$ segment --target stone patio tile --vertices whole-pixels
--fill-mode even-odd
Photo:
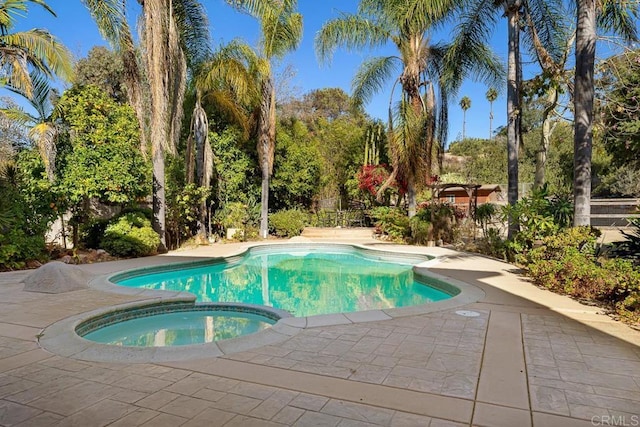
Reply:
[[[106,384],[112,384],[128,377],[132,374],[124,370],[117,370],[104,368],[97,366],[92,366],[85,369],[70,374],[71,376],[85,380],[89,380]]]
[[[298,361],[283,358],[279,358],[276,357],[272,358],[268,361],[263,364],[265,365],[279,368],[288,369],[295,365]]]
[[[61,369],[42,366],[43,369],[39,369],[34,372],[23,375],[22,378],[28,380],[40,383],[47,383],[58,379],[58,378],[70,376],[75,376],[76,373]],[[29,365],[32,366],[41,366],[40,364]]]
[[[429,427],[465,427],[466,425],[464,424],[451,421],[447,420],[439,419],[434,418],[429,425]]]
[[[272,418],[272,421],[280,423],[287,425],[292,425],[306,412],[303,409],[290,406],[286,406]]]
[[[112,396],[118,392],[118,388],[88,381],[86,381],[52,394],[42,397],[34,401],[30,402],[30,406],[67,416],[92,405],[104,399]]]
[[[634,391],[640,390],[632,377],[626,376],[608,374],[603,372],[590,372],[585,370],[569,369],[561,369],[560,372],[561,378],[565,381],[605,387],[623,390]]]
[[[589,385],[569,382],[560,380],[535,377],[529,379],[529,383],[533,385],[541,386],[550,387],[562,390],[569,390],[583,392],[594,393],[594,388]]]
[[[584,355],[583,358],[589,370],[596,370],[614,374],[627,375],[633,375],[640,372],[640,360],[617,359],[615,358]]]
[[[139,426],[145,423],[160,414],[159,412],[152,410],[144,408],[137,408],[135,411],[128,414],[108,426],[111,427],[124,427]]]
[[[285,425],[277,423],[271,421],[267,421],[263,419],[254,418],[242,415],[238,415],[229,422],[225,424],[225,427],[281,427]]]
[[[395,411],[388,409],[375,407],[367,405],[332,399],[322,408],[321,412],[324,413],[341,417],[379,425],[388,425],[393,417]]]
[[[43,427],[54,426],[58,424],[64,417],[60,415],[49,412],[43,412],[34,417],[27,419],[27,420],[16,425],[16,427]]]
[[[217,401],[226,395],[226,393],[206,388],[205,387],[192,395],[192,396],[199,399],[203,399],[209,401]]]
[[[208,376],[199,377],[199,379],[203,380],[206,385],[206,388],[219,391],[226,392],[230,391],[241,382],[236,380],[225,378],[212,376],[206,375]]]
[[[152,393],[172,385],[172,382],[160,379],[140,375],[132,374],[113,383],[114,386],[132,390],[147,393]]]
[[[179,396],[178,398],[159,408],[160,411],[187,418],[191,418],[204,410],[210,406],[208,401],[187,396]]]
[[[182,425],[188,421],[186,418],[179,417],[171,414],[161,413],[140,426],[149,427],[174,427]]]
[[[4,400],[0,400],[0,425],[5,426],[13,426],[36,416],[42,412],[40,410],[16,403]]]
[[[193,374],[165,387],[164,390],[174,393],[186,395],[192,395],[211,384],[211,383],[208,379],[201,376],[194,376]]]
[[[148,396],[148,394],[131,390],[119,389],[115,394],[110,397],[113,400],[119,401],[125,403],[134,403]]]
[[[291,401],[290,406],[291,406],[317,412],[321,410],[322,408],[329,400],[327,397],[308,394],[306,393],[301,393]]]
[[[261,400],[249,397],[232,394],[228,394],[216,402],[210,402],[209,406],[225,411],[244,415],[248,414],[261,403]]]
[[[622,398],[631,399],[639,402],[640,406],[640,392],[634,392],[626,390],[613,389],[606,387],[595,386],[589,389],[575,390],[576,391],[584,391],[589,392],[600,395]]]
[[[530,378],[539,378],[556,379],[560,380],[561,378],[558,368],[553,368],[527,363],[527,373]]]
[[[35,382],[20,378],[13,377],[12,381],[0,387],[0,398],[3,398],[20,393],[39,386],[42,384]]]
[[[376,355],[390,356],[396,351],[397,347],[396,345],[386,344],[381,344],[374,352],[375,356]]]
[[[399,358],[388,356],[376,356],[371,362],[372,365],[380,366],[385,367],[391,368],[396,366],[399,360]]]
[[[433,348],[430,344],[419,343],[419,342],[404,341],[399,343],[396,349],[393,354],[394,357],[416,359],[422,359],[425,355],[427,356],[432,352]]]
[[[622,411],[632,413],[637,413],[640,406],[640,402],[633,400],[592,394],[572,391],[566,391],[565,394],[569,404],[599,407],[605,407],[612,411]]]
[[[534,385],[530,385],[531,409],[535,411],[549,412],[564,415],[570,415],[568,403],[564,391],[560,389],[549,387]]]
[[[360,340],[352,347],[351,351],[356,352],[362,353],[369,354],[373,353],[381,343],[379,339],[375,337],[365,337]]]
[[[606,416],[611,414],[611,411],[604,408],[600,408],[592,406],[570,404],[570,416],[574,418],[578,418],[587,420],[591,421],[593,419],[601,419],[601,417]]]
[[[371,365],[361,365],[349,378],[350,380],[378,384],[382,384],[386,377],[391,372],[391,368],[389,368]]]
[[[67,376],[43,384],[36,385],[24,390],[5,397],[5,399],[18,403],[27,404],[30,402],[39,398],[47,396],[53,393],[56,393],[64,389],[78,384],[83,382],[83,380]]]
[[[408,389],[418,391],[432,393],[440,393],[441,390],[444,383],[444,379],[430,379],[426,380],[413,378],[407,387]]]
[[[176,399],[181,396],[181,395],[164,390],[160,390],[136,402],[136,405],[142,407],[150,409],[159,410],[163,407]]]
[[[389,336],[392,332],[392,328],[383,328],[381,323],[380,325],[376,325],[376,327],[370,329],[365,335],[380,338],[385,338]]]
[[[476,390],[476,386],[478,381],[478,376],[472,376],[460,374],[447,375],[442,385],[440,392],[444,395],[452,396],[470,399],[474,398]]]
[[[481,354],[478,354],[474,357],[452,354],[444,354],[435,352],[431,354],[425,368],[432,370],[450,372],[461,373],[471,375],[478,375],[480,370]]]
[[[298,361],[303,362],[311,362],[315,364],[324,364],[328,365],[332,363],[338,359],[338,357],[333,355],[324,355],[313,352],[296,350],[291,352],[290,354],[286,356],[289,359]]]
[[[397,411],[396,410],[389,424],[389,427],[396,427],[419,426],[428,426],[433,419],[430,417],[420,415]]]
[[[216,427],[224,425],[235,417],[236,417],[236,414],[228,412],[221,411],[217,409],[213,408],[207,408],[195,417],[191,419],[182,426],[187,427]]]
[[[262,400],[266,399],[274,393],[278,388],[267,386],[243,382],[240,382],[234,387],[229,391],[232,393],[249,397],[260,399]]]
[[[61,421],[59,427],[76,426],[91,426],[100,427],[105,426],[135,411],[136,407],[132,405],[108,399],[105,399],[70,416]]]
[[[346,361],[350,361],[360,363],[369,363],[376,357],[374,354],[351,351],[346,353],[340,357],[340,360]]]
[[[77,372],[88,368],[92,366],[91,364],[86,362],[80,361],[73,359],[56,356],[47,359],[41,362],[40,363],[46,366],[57,368],[67,371],[73,372]]]
[[[273,419],[275,415],[281,412],[298,394],[298,393],[283,390],[279,390],[266,400],[261,403],[249,413],[250,416],[269,420]]]
[[[342,418],[327,414],[323,413],[313,412],[306,412],[294,425],[294,427],[334,427],[338,425],[342,419]]]
[[[579,342],[577,344],[580,351],[583,355],[598,356],[620,359],[625,359],[633,361],[638,361],[638,355],[631,349],[629,347],[618,344],[619,345],[596,344],[584,343]]]
[[[344,340],[339,339],[332,342],[325,347],[321,352],[321,354],[325,354],[330,355],[339,356],[343,355],[351,350],[355,342]]]
[[[383,382],[384,385],[400,388],[408,388],[413,380],[413,379],[409,377],[397,376],[390,374],[386,378]]]

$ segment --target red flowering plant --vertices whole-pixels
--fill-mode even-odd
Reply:
[[[387,164],[379,164],[377,165],[366,165],[361,168],[357,175],[358,187],[374,204],[378,204],[375,200],[377,193],[382,185],[386,182],[390,175],[391,169]],[[407,191],[404,188],[395,181],[394,181],[385,192],[383,199],[386,202],[382,203],[387,206],[392,195],[397,194],[401,196]]]

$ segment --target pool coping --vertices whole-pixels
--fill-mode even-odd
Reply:
[[[457,288],[460,292],[448,299],[415,306],[318,315],[302,317],[284,317],[270,328],[257,333],[211,343],[170,347],[130,347],[102,344],[82,338],[75,332],[78,326],[89,319],[132,308],[137,308],[160,303],[195,303],[196,296],[186,291],[182,292],[129,288],[113,283],[108,279],[131,272],[157,271],[158,267],[170,269],[176,266],[195,266],[215,263],[217,259],[231,259],[242,256],[253,249],[276,246],[269,243],[260,243],[243,248],[227,256],[205,260],[181,262],[130,269],[97,277],[89,282],[89,287],[100,291],[141,297],[145,299],[102,308],[72,316],[54,323],[43,329],[38,336],[39,345],[44,349],[58,355],[86,361],[137,363],[174,362],[224,356],[264,346],[282,343],[305,329],[325,326],[344,325],[387,320],[436,312],[455,308],[479,301],[486,295],[482,289],[461,281],[434,273],[429,269],[447,257],[413,252],[403,252],[401,248],[375,249],[363,245],[347,243],[297,243],[280,243],[276,245],[300,247],[309,246],[330,246],[351,247],[373,254],[414,256],[433,258],[413,266],[414,271],[420,275],[435,280],[442,290]]]

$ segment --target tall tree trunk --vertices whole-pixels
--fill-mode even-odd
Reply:
[[[490,104],[489,126],[489,140],[492,140],[493,138],[492,123],[494,118],[493,113],[493,101],[491,101]]]
[[[463,109],[463,122],[462,137],[463,142],[466,138],[466,109]]]
[[[168,30],[171,2],[166,0],[145,0],[144,5],[146,54],[148,75],[151,95],[151,114],[150,127],[152,150],[153,176],[153,225],[160,238],[159,252],[166,252],[167,248],[166,244],[165,191],[164,158],[165,146],[168,146],[169,132],[168,94],[169,84],[169,39]]]
[[[508,118],[507,139],[508,171],[508,203],[512,206],[516,204],[518,200],[518,168],[519,134],[521,112],[520,101],[520,82],[518,78],[519,44],[519,34],[520,28],[519,21],[521,1],[510,1],[506,11],[508,20],[508,58],[507,81],[507,114]],[[514,218],[510,215],[508,219],[508,237],[511,238],[518,232],[518,227],[517,218]]]
[[[534,183],[534,188],[540,189],[545,183],[545,176],[547,157],[550,146],[551,137],[556,124],[551,123],[550,115],[556,109],[558,98],[558,91],[555,87],[551,86],[547,94],[547,104],[543,112],[542,121],[542,127],[540,147],[536,155],[536,165]]]
[[[591,164],[592,150],[594,90],[594,73],[596,38],[596,5],[595,0],[577,0],[576,60],[576,68],[574,90],[575,131],[574,136],[574,226],[583,226],[590,225]]]
[[[269,191],[269,182],[273,167],[275,144],[275,89],[271,74],[264,81],[262,87],[261,102],[258,123],[259,134],[258,137],[258,148],[259,159],[262,175],[261,214],[260,234],[262,238],[267,238],[268,234],[268,213]]]

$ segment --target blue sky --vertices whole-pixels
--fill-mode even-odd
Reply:
[[[349,93],[351,81],[358,67],[367,57],[393,54],[393,49],[389,47],[370,52],[348,53],[343,50],[337,51],[330,65],[320,65],[316,57],[313,44],[315,35],[325,21],[339,16],[341,12],[354,12],[358,3],[354,0],[299,0],[299,9],[304,18],[304,35],[300,48],[282,61],[281,66],[291,65],[296,73],[290,84],[299,89],[300,95],[316,88],[339,87]],[[106,45],[86,9],[79,0],[49,0],[48,4],[56,11],[58,17],[54,18],[32,4],[28,16],[18,21],[18,29],[24,29],[38,27],[47,29],[64,43],[76,57],[83,57],[93,45]],[[449,143],[460,137],[462,130],[462,112],[458,104],[461,96],[468,96],[473,103],[467,113],[466,136],[487,138],[489,131],[489,104],[485,97],[487,88],[484,84],[467,81],[451,101],[449,115]],[[209,16],[213,46],[220,45],[238,36],[254,46],[257,41],[259,28],[255,20],[232,9],[222,0],[201,0]],[[365,109],[372,116],[386,120],[391,84],[373,100]],[[502,58],[506,58],[506,20],[500,20],[493,34],[492,44],[496,53]],[[505,89],[500,87],[501,93],[494,105],[494,130],[506,123]],[[445,41],[452,29],[446,28],[433,35],[433,42]],[[138,13],[136,1],[128,1],[132,17]]]

